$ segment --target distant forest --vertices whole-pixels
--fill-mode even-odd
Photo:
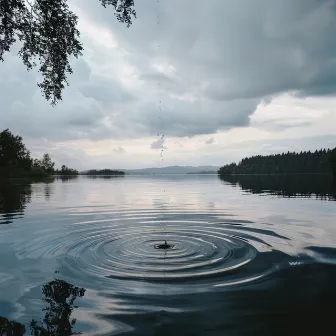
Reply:
[[[81,174],[86,175],[92,175],[113,176],[124,176],[125,174],[125,172],[117,170],[105,169],[99,170],[93,169],[83,173]]]
[[[21,136],[15,135],[8,130],[10,129],[6,129],[0,132],[0,177],[22,177],[35,178],[57,176],[70,178],[74,176],[78,176],[79,172],[75,169],[70,168],[63,164],[60,169],[55,169],[55,164],[48,153],[44,154],[41,159],[31,157],[31,153],[26,147]],[[125,172],[117,170],[106,169],[98,170],[94,169],[83,173],[81,175],[100,176],[121,176],[125,175]]]
[[[224,166],[219,169],[218,174],[222,176],[238,174],[279,174],[316,173],[336,174],[336,148],[332,150],[321,149],[314,152],[308,151],[298,153],[294,152],[290,152],[279,154],[264,156],[260,155],[242,159],[238,164],[232,163]]]
[[[15,135],[8,130],[10,129],[6,129],[0,132],[0,177],[27,177],[32,178],[49,177],[56,174],[63,176],[78,175],[78,171],[67,167],[68,166],[62,165],[61,170],[55,169],[55,164],[48,153],[44,154],[41,159],[35,158],[32,157],[30,152],[26,147],[21,136]]]

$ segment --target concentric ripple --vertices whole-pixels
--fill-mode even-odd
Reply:
[[[79,267],[97,275],[107,274],[111,277],[152,279],[159,280],[183,278],[184,279],[202,276],[214,275],[237,268],[253,260],[257,254],[256,248],[243,241],[218,232],[215,236],[210,232],[195,228],[192,230],[179,227],[172,231],[170,230],[166,232],[154,230],[138,231],[116,235],[113,229],[105,234],[91,237],[72,246],[68,252],[76,258]],[[163,251],[154,247],[162,242],[163,236],[175,247],[169,250]],[[108,237],[110,235],[115,237]]]
[[[85,279],[89,282],[96,281],[112,282],[115,287],[123,281],[147,281],[147,283],[167,282],[181,286],[185,284],[203,286],[210,288],[246,283],[262,277],[279,268],[289,256],[274,250],[270,241],[283,244],[290,244],[288,238],[275,234],[268,230],[257,229],[253,223],[226,218],[227,214],[218,211],[211,214],[199,212],[186,212],[175,209],[160,211],[145,210],[134,213],[123,211],[107,211],[84,213],[73,210],[68,213],[69,224],[61,230],[47,228],[40,236],[21,247],[19,255],[26,257],[41,257],[48,258],[59,256],[61,267],[75,279]],[[165,240],[171,245],[170,249],[159,249],[158,245],[163,244]]]

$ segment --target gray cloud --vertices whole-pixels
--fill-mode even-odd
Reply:
[[[78,91],[86,97],[95,99],[97,101],[106,104],[113,104],[133,101],[137,98],[131,94],[124,89],[121,83],[113,79],[108,79],[97,76],[90,77],[90,82],[84,82],[83,84],[79,84]]]
[[[294,128],[310,126],[312,122],[313,121],[308,122],[304,121],[298,121],[294,123],[284,122],[279,123],[275,120],[267,120],[269,121],[259,122],[258,123],[257,127],[261,129],[264,129],[268,131],[275,132],[280,132],[286,130],[290,128]]]
[[[152,103],[146,103],[140,107],[141,113],[136,114],[132,120],[136,125],[146,119],[146,124],[144,124],[144,132],[152,134],[158,131],[168,136],[179,136],[177,137],[193,136],[201,134],[211,134],[215,132],[219,129],[227,129],[240,126],[247,126],[249,123],[249,112],[255,108],[257,101],[253,100],[248,100],[232,101],[224,104],[215,102],[189,102],[168,98],[162,101],[160,108]]]
[[[332,134],[326,134],[328,135],[309,137],[299,138],[277,139],[263,140],[243,141],[239,143],[233,144],[226,146],[220,145],[221,149],[227,151],[231,150],[236,158],[235,160],[239,160],[246,156],[255,155],[267,155],[276,153],[280,153],[290,151],[295,151],[299,152],[302,151],[317,150],[325,148],[334,148],[336,145],[336,135]]]
[[[14,52],[6,55],[5,63],[0,66],[0,86],[1,98],[0,125],[29,138],[36,139],[46,138],[53,141],[61,141],[75,139],[112,139],[147,137],[159,133],[169,136],[188,137],[249,125],[251,115],[260,101],[267,101],[281,93],[289,92],[301,96],[335,95],[336,89],[336,18],[335,1],[321,0],[281,0],[274,2],[267,0],[206,1],[201,0],[135,1],[138,17],[129,30],[117,22],[110,11],[100,6],[98,2],[73,0],[72,4],[79,7],[96,24],[110,31],[119,44],[117,48],[105,50],[96,49],[91,39],[83,37],[84,47],[91,52],[89,56],[73,61],[74,73],[69,79],[71,87],[65,89],[63,102],[53,109],[43,99],[35,84],[38,75],[35,71],[27,72]],[[125,79],[129,82],[129,87],[111,70],[103,71],[109,61],[118,70],[120,61],[127,62]]]
[[[164,137],[162,137],[152,143],[150,147],[152,149],[163,149],[164,147],[165,140]]]
[[[24,138],[24,141],[28,148],[32,150],[32,156],[38,158],[42,158],[44,153],[49,153],[55,163],[57,168],[59,168],[64,164],[77,169],[81,170],[87,168],[87,163],[91,161],[90,158],[84,151],[66,146],[55,146],[53,143],[46,140],[42,140],[38,143],[29,139]]]
[[[115,153],[122,154],[126,151],[125,150],[124,148],[119,146],[120,147],[118,147],[113,150]]]
[[[336,46],[333,42],[336,30],[335,2],[324,0],[279,0],[275,5],[267,0],[240,0],[229,2],[218,0],[207,2],[202,0],[181,2],[177,0],[159,2],[153,0],[136,2],[138,18],[130,29],[125,28],[111,18],[111,13],[92,2],[80,5],[92,14],[92,19],[104,27],[111,30],[123,47],[131,52],[128,59],[140,72],[139,79],[148,82],[160,82],[161,93],[154,91],[150,102],[139,102],[136,120],[140,116],[144,132],[163,131],[168,135],[185,136],[211,133],[218,130],[247,125],[251,115],[260,101],[287,92],[303,96],[334,94],[336,87]],[[153,59],[166,61],[174,67],[176,78],[173,83],[167,74],[151,72],[151,63]],[[182,96],[195,93],[195,102],[187,103],[172,99],[171,95]],[[168,105],[164,110],[164,116],[159,116],[157,108],[148,107],[160,99]],[[185,12],[191,13],[186,19]],[[129,116],[132,122],[135,116]],[[201,104],[204,112],[200,112]]]
[[[209,145],[214,143],[214,138],[209,138],[206,142],[205,140],[205,144]]]
[[[157,72],[155,73],[149,73],[140,75],[139,79],[141,80],[150,81],[155,81],[159,83],[160,84],[163,82],[174,83],[174,80],[173,80],[167,76],[161,73]]]
[[[160,91],[162,91],[166,93],[176,94],[180,94],[183,89],[180,83],[164,74],[157,72],[153,73],[148,73],[142,74],[139,76],[139,80],[146,82],[146,84],[152,88],[157,90],[158,97],[160,94],[161,96]]]
[[[300,152],[301,151],[313,151],[325,148],[334,148],[336,145],[336,135],[332,134],[310,137],[298,138],[278,139],[243,141],[232,144],[225,145],[221,144],[216,144],[211,147],[212,151],[208,151],[199,156],[201,159],[198,164],[205,164],[210,162],[214,165],[221,165],[233,162],[238,162],[243,158],[255,155],[267,155],[292,151]]]

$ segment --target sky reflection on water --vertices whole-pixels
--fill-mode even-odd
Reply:
[[[76,332],[92,335],[109,335],[121,332],[126,335],[253,335],[314,334],[332,326],[332,304],[336,298],[335,281],[335,188],[326,177],[273,177],[238,177],[221,180],[216,176],[128,176],[115,179],[91,179],[83,178],[37,182],[33,183],[15,180],[0,182],[0,317],[0,334],[14,329],[18,335],[24,327],[27,334],[34,332],[38,335],[70,335]],[[165,251],[154,248],[165,240],[174,245],[173,249]]]

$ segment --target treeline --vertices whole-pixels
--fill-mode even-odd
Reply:
[[[107,169],[98,170],[94,169],[93,169],[86,172],[82,173],[84,175],[88,175],[92,176],[96,175],[109,176],[124,176],[125,174],[125,172],[123,171]]]
[[[55,175],[68,176],[72,176],[77,175],[80,173],[75,169],[73,169],[68,167],[64,165],[62,165],[61,169],[56,169],[54,172]]]
[[[12,134],[7,128],[0,133],[0,177],[47,177],[54,174],[65,175],[78,175],[78,171],[74,169],[69,168],[64,165],[62,166],[61,170],[55,170],[55,162],[53,162],[49,154],[44,154],[42,159],[32,158],[29,150],[28,150],[23,142],[22,137]]]
[[[294,152],[290,152],[279,154],[264,156],[258,155],[242,159],[238,164],[232,163],[224,166],[219,169],[218,174],[222,176],[238,174],[286,174],[309,173],[334,173],[336,176],[336,148],[332,150],[321,149],[314,152],[308,151],[298,153]]]

